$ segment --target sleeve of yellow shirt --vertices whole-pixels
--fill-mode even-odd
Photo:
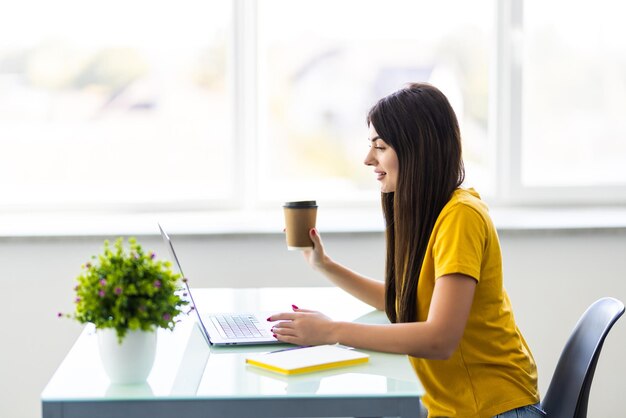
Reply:
[[[442,213],[437,222],[433,231],[432,239],[434,239],[433,254],[436,278],[449,274],[458,273],[468,275],[480,282],[481,265],[486,246],[487,234],[487,226],[481,214],[473,207],[463,204],[457,204],[445,209],[447,213]]]

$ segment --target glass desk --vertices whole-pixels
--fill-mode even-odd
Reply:
[[[420,417],[419,399],[424,391],[414,373],[406,356],[370,352],[370,361],[366,364],[288,377],[246,365],[245,358],[248,353],[273,351],[287,345],[276,345],[224,347],[209,347],[201,335],[193,316],[183,318],[174,331],[159,330],[155,364],[146,383],[138,385],[111,385],[100,363],[95,330],[90,324],[86,327],[43,391],[41,397],[43,418],[98,417],[179,417],[183,418],[210,417]],[[291,310],[291,303],[303,308],[320,310],[334,319],[376,323],[387,322],[384,312],[376,311],[336,288],[264,288],[260,289],[195,289],[194,296],[200,312],[263,311],[270,313]]]

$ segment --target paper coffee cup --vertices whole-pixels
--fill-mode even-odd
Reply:
[[[315,201],[297,201],[293,202],[286,202],[283,207],[284,211],[286,231],[287,250],[301,250],[310,249],[314,246],[310,238],[309,231],[316,226],[317,205]]]

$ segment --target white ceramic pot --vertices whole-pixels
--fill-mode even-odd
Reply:
[[[99,350],[102,363],[106,372],[110,379],[111,383],[118,384],[135,384],[145,382],[152,368],[154,362],[156,350],[157,335],[156,331],[149,332],[143,331],[128,331],[120,344],[117,337],[115,330],[111,328],[97,330]]]

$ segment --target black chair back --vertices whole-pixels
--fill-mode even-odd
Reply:
[[[586,418],[589,394],[597,362],[605,339],[613,325],[622,315],[625,309],[623,303],[616,299],[607,297],[599,300],[592,304],[582,315],[569,338],[562,352],[549,386],[541,405],[549,418]]]

